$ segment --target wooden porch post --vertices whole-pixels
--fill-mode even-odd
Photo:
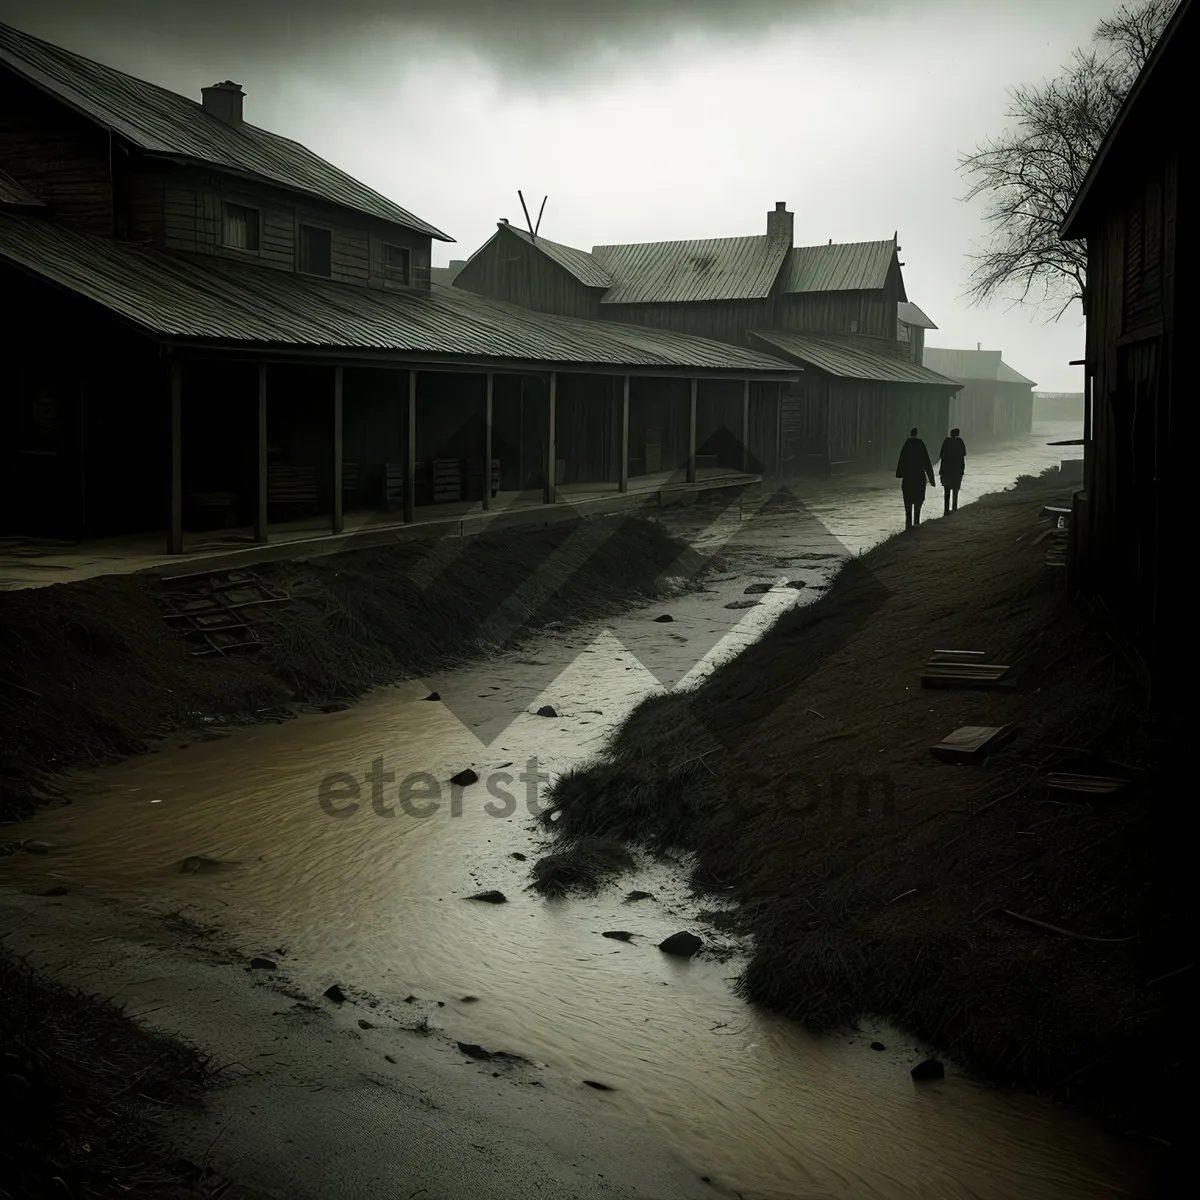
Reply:
[[[266,543],[268,539],[268,498],[267,419],[267,365],[264,361],[258,367],[257,417],[256,422],[256,495],[254,536],[257,543]]]
[[[412,523],[415,518],[415,479],[417,432],[417,371],[410,367],[408,378],[407,428],[406,433],[406,455],[404,481],[403,522]]]
[[[179,554],[183,552],[182,491],[182,365],[177,355],[172,355],[170,362],[170,386],[169,390],[170,424],[170,448],[169,452],[170,490],[168,543],[167,550],[169,554]]]
[[[492,484],[493,425],[494,377],[493,372],[488,372],[486,376],[485,425],[483,459],[483,488],[482,507],[486,512],[490,507]]]
[[[698,379],[692,378],[690,389],[688,449],[688,456],[686,472],[686,483],[696,483],[696,452],[697,430],[697,403]]]
[[[782,476],[782,463],[783,459],[782,446],[783,384],[778,384],[776,390],[776,419],[774,457],[775,466],[774,477],[779,480]]]
[[[543,502],[547,504],[555,503],[556,499],[556,412],[557,372],[552,372],[549,377],[547,460]]]
[[[334,366],[333,427],[333,491],[331,517],[331,532],[336,535],[342,533],[344,528],[343,497],[343,401],[344,371],[342,365]]]
[[[629,426],[630,376],[626,375],[623,379],[623,384],[620,425],[619,472],[618,484],[619,492],[624,493],[628,491],[629,447]]]
[[[751,467],[750,434],[750,392],[751,384],[748,378],[744,383],[742,403],[742,473],[750,473]]]

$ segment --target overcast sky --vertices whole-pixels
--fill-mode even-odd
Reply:
[[[967,255],[983,235],[977,206],[964,205],[957,156],[1002,127],[1007,87],[1050,76],[1117,0],[500,0],[64,0],[0,0],[0,20],[198,99],[201,86],[232,77],[247,91],[246,119],[299,140],[455,238],[456,245],[434,244],[435,264],[467,257],[493,233],[498,217],[522,220],[517,188],[536,206],[548,195],[541,233],[574,246],[761,233],[768,209],[781,199],[795,212],[796,244],[887,239],[898,229],[908,293],[940,328],[927,336],[929,345],[994,348],[1044,390],[1080,391],[1083,323],[1076,310],[1050,325],[1045,314],[1000,302],[983,310],[966,304]]]

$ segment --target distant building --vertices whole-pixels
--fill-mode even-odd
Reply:
[[[465,260],[450,260],[446,268],[432,267],[430,271],[431,282],[445,286],[452,286],[465,263]]]
[[[1084,393],[1035,392],[1033,394],[1035,419],[1078,423],[1082,425],[1084,419],[1085,397]]]
[[[793,214],[780,202],[767,213],[764,233],[740,237],[596,246],[590,252],[549,240],[501,220],[495,234],[466,261],[454,286],[544,312],[621,322],[768,350],[803,369],[799,381],[784,393],[780,428],[785,468],[795,473],[877,468],[890,462],[913,424],[939,439],[947,428],[951,396],[962,386],[922,364],[923,332],[934,325],[906,296],[897,238],[871,242],[794,247]]]
[[[1200,268],[1197,255],[1198,147],[1195,132],[1200,116],[1194,73],[1200,57],[1200,4],[1182,0],[1103,142],[1061,231],[1065,240],[1087,239],[1085,487],[1076,497],[1069,565],[1076,584],[1101,601],[1155,674],[1184,675],[1195,655],[1194,589],[1183,580],[1182,551],[1194,541],[1196,431],[1193,338],[1200,322],[1194,281]]]
[[[1032,428],[1034,383],[1004,362],[1000,350],[963,350],[926,346],[924,352],[924,365],[959,382],[963,386],[950,405],[950,424],[961,429],[963,438],[969,444],[982,445],[1007,440],[1030,432]]]

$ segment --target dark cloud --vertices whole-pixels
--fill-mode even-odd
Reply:
[[[260,63],[293,62],[310,70],[322,56],[341,67],[352,54],[370,55],[369,46],[431,39],[472,50],[507,74],[526,72],[544,75],[588,67],[609,52],[636,53],[655,50],[680,34],[698,33],[738,40],[807,21],[875,14],[923,2],[892,0],[507,0],[255,0],[0,0],[0,19],[82,50],[88,44],[109,47],[120,41],[130,48],[161,47],[176,55],[185,49],[194,60],[243,50]]]

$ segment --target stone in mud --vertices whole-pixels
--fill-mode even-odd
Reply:
[[[260,969],[273,971],[277,969],[276,963],[269,958],[257,956],[251,959],[250,966],[251,969]]]
[[[621,930],[607,931],[601,933],[603,937],[622,941],[626,942],[630,942],[634,936],[632,932]]]
[[[339,985],[333,984],[323,993],[324,997],[335,1003],[340,1004],[346,1002],[346,997]]]
[[[438,692],[434,691],[424,698],[425,701],[434,702],[442,700]]]
[[[615,1089],[609,1085],[597,1081],[584,1079],[582,1082],[587,1086],[597,1090],[606,1091],[613,1091]]]
[[[700,950],[703,944],[699,937],[689,932],[683,931],[670,936],[660,944],[658,948],[668,955],[685,958],[691,958]]]
[[[49,843],[44,841],[35,839],[22,842],[20,848],[26,852],[41,855],[47,854],[51,848]]]
[[[882,1043],[874,1040],[870,1045],[870,1049],[874,1051],[886,1051],[886,1046]]]
[[[70,889],[65,885],[54,885],[41,892],[39,896],[46,897],[59,897],[67,895]]]
[[[417,997],[412,994],[405,997],[405,1003],[412,1003],[416,1001]]]
[[[803,580],[795,580],[787,582],[786,586],[791,589],[798,590],[804,589],[808,586],[807,582]]]
[[[910,1074],[913,1080],[918,1082],[944,1078],[945,1074],[944,1065],[936,1059],[927,1059],[911,1069]]]
[[[460,1003],[469,1003],[476,1002],[480,999],[476,996],[472,995],[467,995],[462,997],[461,998]]]
[[[558,716],[556,711],[552,706],[546,705],[539,708],[535,715],[548,718],[554,718]]]
[[[527,857],[524,853],[520,852],[513,852],[511,855],[512,858],[518,861],[526,861]]]
[[[387,1062],[394,1064],[398,1061],[391,1055],[385,1053],[384,1057]]]
[[[768,583],[759,582],[748,585],[744,590],[744,595],[759,595],[769,593],[772,589],[772,585]]]
[[[180,866],[181,873],[197,873],[217,870],[221,865],[219,861],[201,856],[190,856],[183,860]]]
[[[500,890],[489,890],[467,897],[468,900],[478,901],[493,904],[507,903],[507,897]]]
[[[479,1045],[460,1042],[456,1042],[460,1052],[474,1059],[481,1060],[489,1060],[497,1056],[492,1053],[484,1049]]]
[[[625,902],[633,902],[648,899],[654,899],[653,894],[649,892],[640,890],[634,890],[626,894]]]
[[[367,1030],[375,1028],[371,1023],[364,1019],[360,1018],[357,1023],[360,1029]]]
[[[450,782],[455,785],[464,787],[478,782],[479,777],[474,770],[468,768],[459,772],[450,778]]]
[[[673,615],[668,614],[663,614],[653,619],[658,623],[670,623],[674,621]]]
[[[725,604],[724,608],[728,610],[742,610],[754,608],[758,606],[759,602],[752,600],[744,600],[740,601],[736,601]]]

